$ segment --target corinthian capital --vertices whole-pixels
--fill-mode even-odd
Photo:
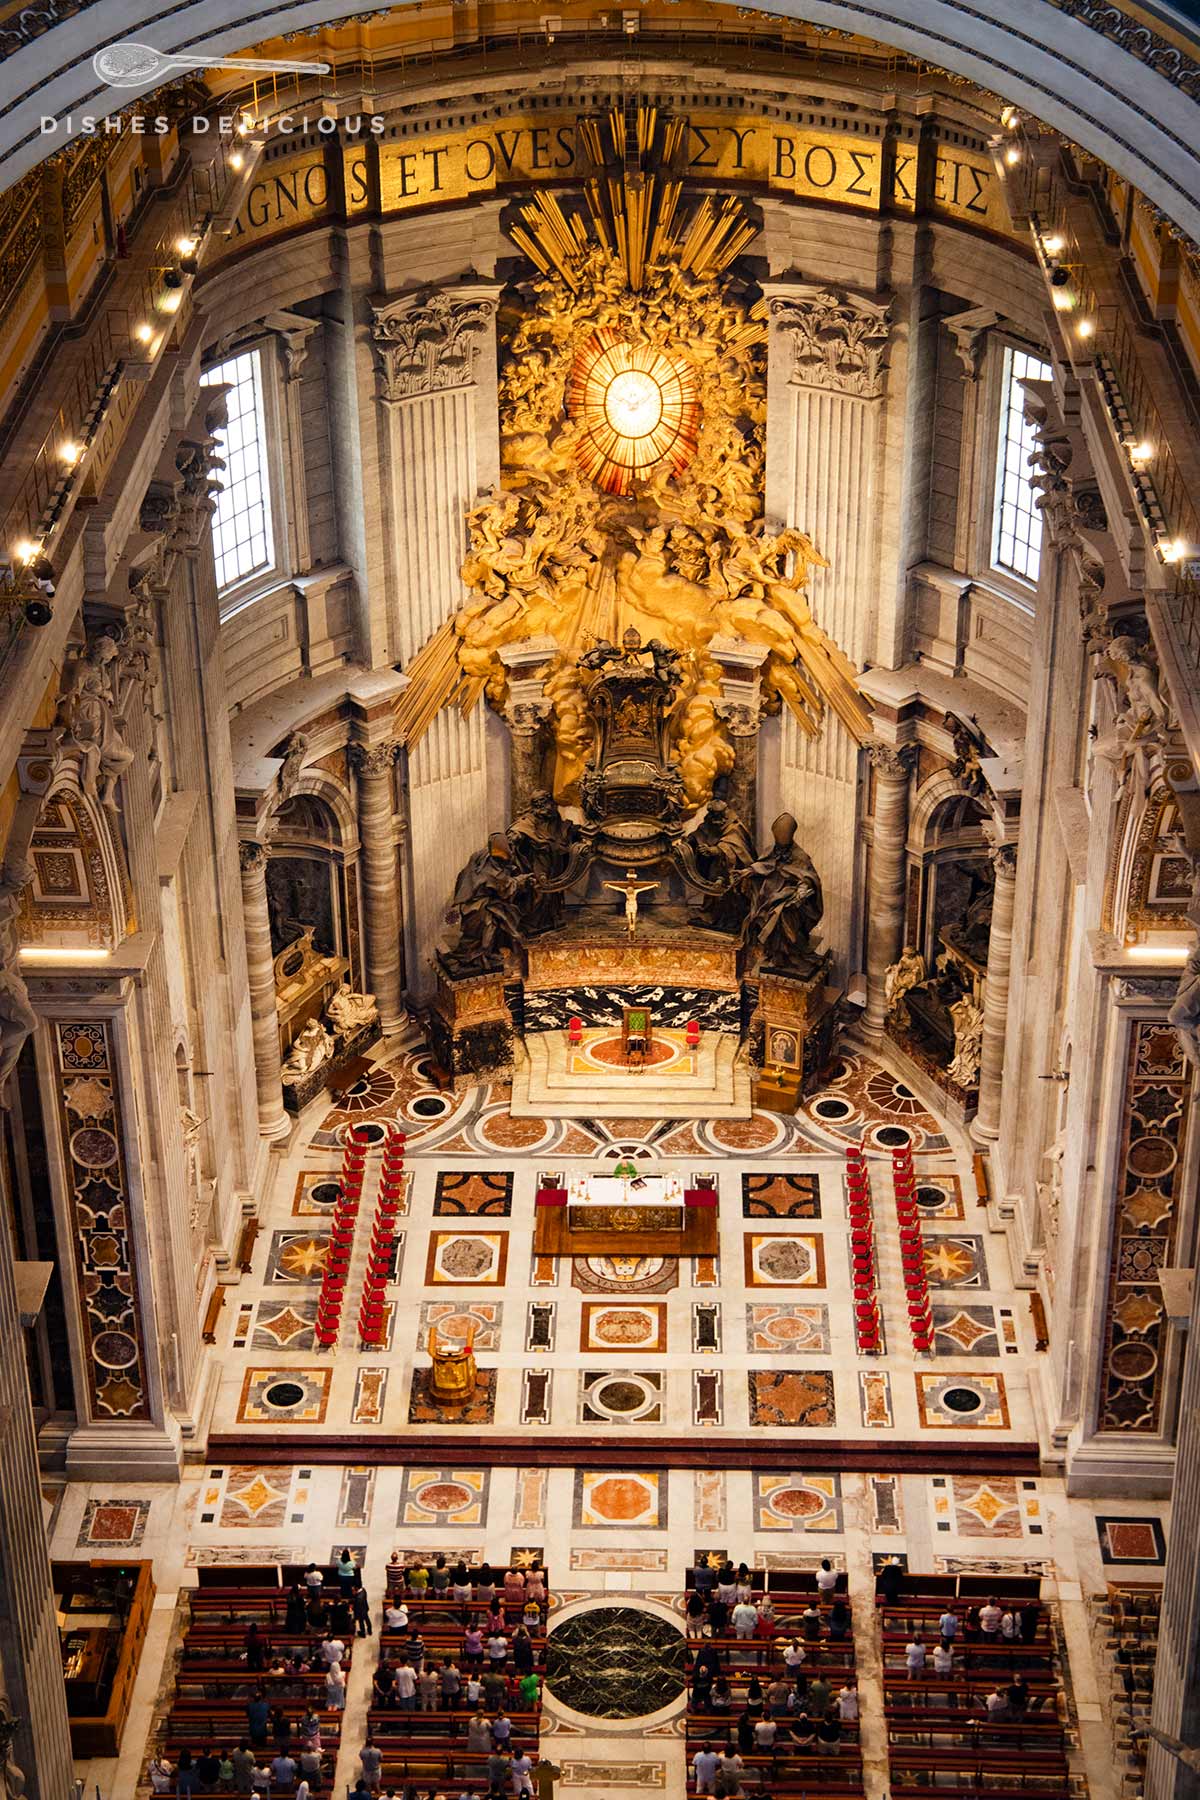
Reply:
[[[395,762],[399,747],[394,741],[388,741],[371,745],[355,744],[350,747],[350,758],[353,766],[360,777],[375,777],[389,774]]]
[[[915,759],[914,747],[908,745],[892,746],[874,740],[866,746],[869,758],[878,776],[894,780],[907,780]]]
[[[243,875],[264,872],[268,856],[268,846],[259,839],[244,839],[239,841],[239,862]]]
[[[883,394],[889,333],[890,299],[881,301],[813,284],[801,284],[770,297],[769,308],[773,328],[791,338],[793,353],[791,380],[794,384],[874,398]]]
[[[381,398],[387,403],[473,384],[485,333],[493,326],[498,296],[490,292],[450,292],[425,290],[373,308],[372,335],[378,364]]]

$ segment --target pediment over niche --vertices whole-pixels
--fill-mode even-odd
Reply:
[[[17,905],[17,937],[22,948],[116,949],[135,928],[131,891],[124,851],[109,814],[79,786],[75,764],[57,757],[52,746],[28,745],[17,766],[21,795],[9,845],[9,866],[14,865],[13,850],[23,851],[22,872],[26,877]]]

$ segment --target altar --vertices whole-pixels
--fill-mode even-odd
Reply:
[[[573,1173],[564,1186],[548,1183],[537,1191],[533,1250],[540,1255],[652,1254],[662,1256],[716,1255],[719,1237],[716,1187],[705,1178],[688,1187],[676,1172],[606,1171]]]
[[[638,1176],[576,1175],[569,1180],[567,1192],[568,1224],[572,1231],[621,1230],[683,1231],[685,1221],[684,1190],[678,1174]]]

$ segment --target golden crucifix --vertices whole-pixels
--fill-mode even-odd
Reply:
[[[630,937],[635,934],[638,912],[638,896],[641,892],[656,888],[661,884],[657,881],[637,882],[634,871],[626,871],[624,880],[620,882],[614,881],[603,882],[603,886],[624,896],[625,904],[625,916]]]

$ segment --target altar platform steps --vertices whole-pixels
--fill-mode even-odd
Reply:
[[[582,1045],[572,1046],[563,1030],[529,1034],[524,1041],[524,1055],[515,1047],[511,1110],[512,1117],[612,1119],[633,1116],[651,1116],[662,1119],[750,1118],[752,1110],[750,1069],[739,1057],[741,1045],[731,1034],[704,1032],[694,1053],[686,1050],[683,1032],[666,1029],[654,1035],[656,1044],[671,1049],[669,1058],[640,1068],[591,1061],[594,1040],[614,1041],[611,1029],[586,1031]]]

